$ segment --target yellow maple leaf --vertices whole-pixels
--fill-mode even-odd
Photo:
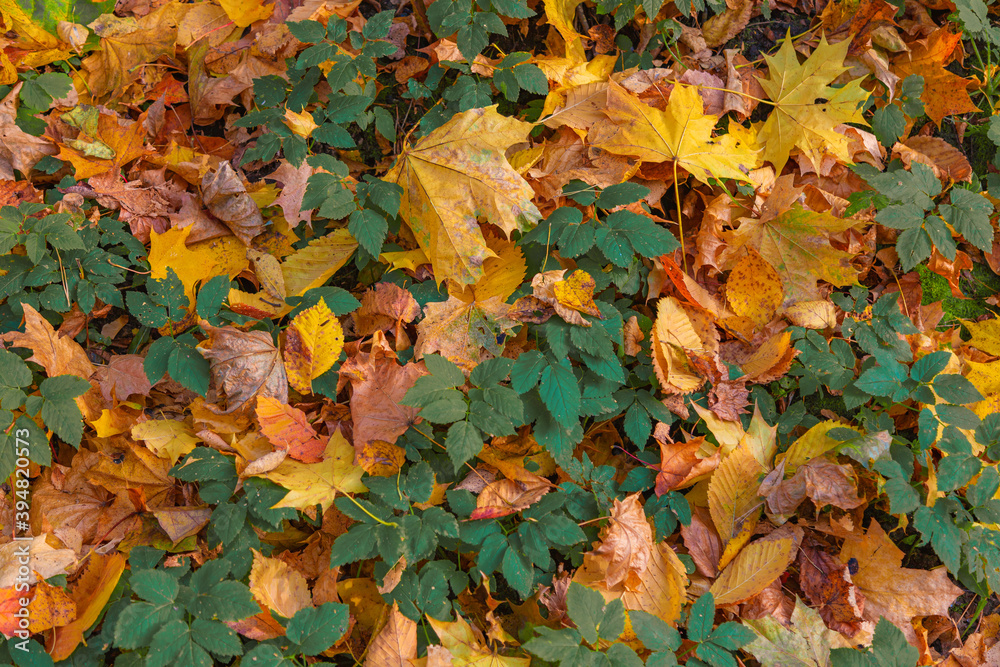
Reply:
[[[354,448],[338,429],[330,438],[324,452],[324,460],[318,463],[306,464],[289,458],[263,476],[289,490],[288,492],[272,509],[288,507],[305,510],[319,503],[326,510],[332,505],[337,493],[359,493],[367,491],[367,487],[360,481],[365,470],[353,463],[355,456]]]
[[[234,235],[199,242],[189,246],[185,243],[191,231],[191,227],[171,229],[159,235],[154,229],[150,234],[149,262],[151,269],[151,278],[155,280],[165,280],[168,275],[167,268],[173,269],[183,284],[185,293],[191,305],[195,304],[196,285],[202,281],[206,281],[217,275],[227,274],[230,278],[234,278],[248,265],[245,247]]]
[[[867,125],[861,110],[870,93],[861,87],[861,79],[854,79],[841,88],[833,88],[830,84],[847,69],[842,65],[851,41],[845,40],[834,45],[828,44],[824,35],[816,49],[806,61],[800,64],[791,38],[787,36],[776,56],[765,56],[769,66],[768,79],[759,78],[760,84],[775,107],[758,134],[758,142],[764,148],[763,159],[772,163],[777,173],[781,172],[793,147],[801,150],[814,165],[821,165],[823,153],[831,154],[843,163],[852,163],[848,137],[836,131],[835,127],[846,122]]]
[[[340,323],[321,297],[317,304],[299,313],[292,321],[285,333],[284,362],[290,385],[302,394],[312,393],[311,381],[330,369],[338,359],[344,344],[344,334]]]
[[[193,434],[192,429],[181,421],[169,419],[147,421],[136,425],[131,430],[131,434],[134,439],[143,441],[147,448],[159,457],[169,459],[172,464],[176,464],[180,457],[192,451],[201,440]]]
[[[239,28],[245,28],[254,22],[268,18],[272,13],[274,9],[274,4],[264,5],[262,0],[220,0],[220,4],[227,14]]]
[[[607,92],[606,120],[596,123],[589,134],[592,145],[618,155],[634,156],[645,162],[661,163],[671,160],[707,185],[710,178],[728,178],[749,183],[747,173],[756,166],[758,159],[755,151],[731,134],[715,137],[711,135],[719,117],[705,114],[703,101],[695,87],[676,84],[664,111],[652,107],[617,83],[610,82]]]
[[[412,146],[406,147],[384,180],[401,185],[403,190],[400,214],[432,264],[436,281],[452,280],[460,284],[474,284],[484,275],[484,261],[496,255],[488,248],[478,220],[481,216],[500,228],[509,236],[515,230],[526,231],[540,220],[541,214],[532,202],[534,192],[525,179],[511,167],[504,156],[506,149],[526,139],[533,125],[516,119],[502,117],[493,106],[460,113]]]

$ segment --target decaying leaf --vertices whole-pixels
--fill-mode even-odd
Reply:
[[[209,333],[211,345],[198,348],[202,355],[211,361],[212,380],[225,396],[227,406],[223,409],[209,405],[209,409],[225,415],[241,409],[257,396],[271,397],[285,404],[288,399],[288,382],[281,356],[268,333],[259,331],[244,332],[232,327],[213,328],[205,322],[202,326]]]

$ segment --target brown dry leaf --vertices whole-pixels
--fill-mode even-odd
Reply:
[[[489,483],[478,496],[476,509],[470,514],[470,519],[497,518],[509,515],[528,508],[551,490],[553,485],[543,478],[533,476],[534,479],[517,480],[513,479],[502,479]]]
[[[140,355],[113,355],[107,365],[98,369],[95,378],[100,387],[101,393],[105,400],[110,402],[114,399],[123,401],[134,395],[148,396],[152,387],[144,370],[143,364],[144,360]]]
[[[695,563],[699,573],[708,578],[713,579],[719,574],[718,566],[723,549],[721,540],[712,522],[708,509],[693,504],[691,522],[687,525],[681,525],[680,530],[684,544]]]
[[[920,136],[914,136],[897,143],[892,148],[893,157],[901,159],[904,165],[909,169],[913,162],[919,162],[931,168],[936,176],[946,185],[961,181],[971,181],[972,173],[972,168],[968,160],[962,152],[940,137]]]
[[[368,648],[365,660],[365,667],[411,667],[411,660],[415,660],[417,655],[417,629],[416,622],[403,615],[398,608],[398,604],[394,602],[385,624],[372,641]]]
[[[342,364],[339,370],[341,384],[349,382],[352,387],[350,406],[353,424],[354,446],[358,452],[363,451],[364,446],[376,440],[392,443],[418,420],[419,408],[401,405],[402,399],[419,377],[428,374],[423,363],[411,363],[401,366],[397,363],[397,356],[380,331],[376,331],[370,344],[370,352],[357,351]]]
[[[17,553],[22,553],[26,543],[31,565],[31,572],[27,577],[27,584],[33,585],[56,576],[71,574],[77,567],[77,558],[72,549],[57,549],[48,544],[46,535],[36,535],[28,542],[12,541],[0,545],[0,589],[13,587],[18,580],[19,560]],[[25,581],[22,574],[20,581]]]
[[[219,169],[204,176],[201,183],[202,196],[205,204],[213,215],[224,222],[230,229],[245,245],[250,246],[253,238],[262,232],[264,228],[263,218],[255,202],[247,193],[246,187],[228,162],[223,162]]]
[[[157,509],[152,512],[159,526],[175,546],[185,539],[198,534],[208,523],[212,514],[212,509],[204,507],[167,507]]]
[[[800,585],[808,600],[817,609],[827,626],[850,638],[865,629],[870,631],[874,629],[863,620],[865,597],[854,584],[848,567],[838,561],[836,557],[811,545],[803,545],[800,550],[799,559]]]
[[[43,367],[50,378],[68,373],[89,380],[95,369],[83,348],[70,337],[61,336],[33,307],[26,303],[21,304],[24,312],[25,324],[25,333],[20,333],[15,331],[3,334],[2,339],[16,347],[31,349],[34,354],[27,359]]]
[[[858,571],[853,577],[855,586],[864,594],[866,601],[864,612],[864,620],[876,623],[882,615],[902,630],[911,644],[917,640],[910,622],[912,618],[933,615],[948,615],[950,606],[963,591],[952,583],[943,567],[931,571],[901,567],[904,554],[874,519],[864,534],[856,531],[846,539],[839,555],[840,562],[847,564],[852,558],[858,562]]]
[[[765,340],[741,366],[746,381],[761,384],[766,384],[782,377],[788,372],[794,359],[801,351],[792,345],[790,332],[786,330],[778,333]]]
[[[18,83],[0,103],[0,179],[11,181],[15,180],[15,170],[27,177],[36,162],[46,155],[53,155],[58,152],[55,146],[45,139],[28,134],[15,124],[16,110],[15,105],[23,83]]]
[[[209,346],[197,348],[202,355],[210,361],[212,378],[215,386],[221,390],[227,402],[226,408],[222,409],[215,405],[205,404],[209,409],[220,414],[229,414],[241,409],[257,396],[270,397],[282,403],[288,402],[288,383],[280,352],[274,345],[269,333],[261,331],[244,332],[230,326],[218,328],[210,326],[207,322],[202,322],[202,327],[209,335]]]
[[[737,381],[727,381],[716,383],[709,392],[709,409],[724,421],[738,421],[740,414],[746,414],[746,408],[749,404],[748,398],[750,392],[741,379]]]
[[[282,617],[290,619],[299,611],[312,605],[312,597],[307,580],[303,575],[278,558],[264,557],[257,549],[252,549],[253,557],[253,565],[250,573],[249,586],[254,598],[259,604]]]
[[[858,497],[854,471],[850,465],[839,465],[824,457],[817,457],[798,467],[794,475],[790,478],[779,483],[767,496],[768,511],[776,515],[790,515],[807,498],[811,499],[819,510],[829,504],[844,510],[857,508],[865,502],[864,498]]]
[[[606,561],[607,565],[605,576],[606,587],[610,589],[623,585],[626,590],[637,590],[650,563],[653,549],[653,534],[641,502],[641,494],[636,493],[628,496],[622,501],[615,499],[607,527],[602,531],[600,546],[593,551],[593,555]]]
[[[355,334],[359,336],[367,336],[377,331],[392,331],[397,341],[396,350],[409,348],[409,341],[404,326],[414,321],[421,313],[420,307],[409,291],[391,283],[381,282],[365,293],[361,300],[361,306],[352,314]],[[405,341],[404,345],[400,346],[400,341]]]

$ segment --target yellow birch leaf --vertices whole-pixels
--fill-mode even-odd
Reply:
[[[299,572],[280,559],[266,557],[253,548],[253,563],[249,579],[249,588],[254,598],[260,605],[285,618],[291,618],[300,610],[312,606],[312,597],[306,578]]]
[[[489,249],[480,227],[479,218],[484,218],[501,228],[508,237],[514,230],[527,231],[540,220],[541,214],[532,202],[534,190],[509,164],[504,155],[509,146],[526,140],[532,124],[501,116],[494,106],[460,113],[412,146],[407,146],[386,176],[385,181],[399,184],[403,190],[400,214],[433,265],[435,281],[451,280],[459,284],[474,284],[484,276],[484,261],[496,254]]]
[[[344,335],[340,322],[329,309],[321,297],[316,305],[300,312],[292,321],[285,333],[284,354],[284,362],[290,386],[304,395],[312,392],[311,382],[318,377],[332,368],[337,361],[344,346]]]
[[[710,589],[717,605],[734,604],[750,598],[763,590],[781,575],[794,557],[795,542],[792,537],[771,540],[759,540],[746,546],[713,584]]]
[[[828,419],[813,426],[795,441],[781,457],[785,462],[785,469],[787,474],[793,474],[799,467],[813,458],[820,456],[837,447],[841,443],[827,436],[828,431],[843,425]]]
[[[617,155],[634,156],[645,162],[659,163],[672,161],[707,185],[710,178],[728,178],[749,183],[747,173],[757,165],[757,154],[730,134],[715,137],[711,135],[719,117],[705,114],[703,100],[695,87],[676,84],[664,111],[648,106],[639,98],[618,84],[611,81],[607,93],[608,104],[604,112],[608,120],[596,123],[590,133],[592,145]]]
[[[355,455],[354,448],[338,430],[330,438],[324,453],[325,457],[322,462],[307,464],[288,458],[277,467],[262,475],[289,490],[282,500],[275,504],[272,509],[287,507],[305,510],[317,504],[321,505],[324,511],[332,505],[337,493],[359,493],[367,491],[367,487],[360,481],[365,470],[353,463]]]
[[[603,319],[594,299],[594,292],[596,285],[594,278],[586,272],[581,270],[576,270],[568,278],[556,282],[553,286],[553,292],[558,302],[563,306],[582,313]]]
[[[285,258],[281,268],[288,297],[300,296],[310,289],[321,286],[338,270],[346,263],[357,247],[357,242],[346,229],[338,229],[327,235],[312,241],[304,248]]]
[[[272,13],[274,9],[274,4],[264,5],[262,0],[218,0],[221,6],[232,21],[240,28],[245,28],[254,22],[268,18]]]
[[[760,483],[759,477],[768,471],[755,457],[745,437],[739,446],[722,461],[709,480],[708,491],[709,511],[724,546],[739,537],[744,544],[748,540],[758,520],[763,504],[762,500],[757,493]],[[731,559],[735,552],[728,557]]]
[[[783,289],[780,276],[771,265],[756,252],[751,250],[737,264],[732,271],[726,283],[726,297],[734,313],[739,316],[751,319],[758,330],[772,320],[777,310],[783,301]]]
[[[131,434],[134,439],[143,441],[147,448],[159,457],[168,459],[175,465],[179,459],[194,449],[201,439],[194,435],[192,429],[182,422],[176,420],[164,419],[147,421],[136,425],[131,429]]]
[[[417,658],[417,629],[416,622],[403,615],[398,608],[398,603],[394,602],[385,624],[374,638],[368,648],[365,660],[365,667],[411,667],[411,661]]]
[[[971,339],[964,344],[978,349],[993,356],[1000,356],[1000,319],[995,318],[979,322],[974,322],[966,320],[959,320],[971,335]]]

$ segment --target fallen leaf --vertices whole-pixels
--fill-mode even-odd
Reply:
[[[415,356],[419,358],[427,354],[437,352],[459,366],[464,372],[469,373],[482,361],[493,358],[502,354],[507,337],[518,323],[508,317],[512,307],[506,304],[498,297],[493,297],[485,301],[468,303],[457,297],[449,296],[448,301],[428,303],[424,309],[424,318],[417,326],[418,337],[415,346]]]
[[[76,605],[63,588],[51,585],[44,581],[39,581],[34,587],[31,601],[28,607],[30,618],[29,632],[35,634],[56,627],[66,626],[76,618],[77,614]]]
[[[708,454],[702,450],[710,450],[711,446],[706,443],[704,436],[694,437],[683,443],[673,443],[661,438],[656,438],[660,448],[660,464],[656,479],[656,492],[658,496],[669,491],[690,486],[717,468],[721,459],[721,454],[717,449]]]
[[[416,659],[417,653],[417,629],[416,622],[403,615],[398,608],[398,603],[394,602],[385,624],[372,641],[368,648],[365,660],[365,667],[411,667],[411,661]]]
[[[757,165],[756,153],[730,133],[717,137],[711,137],[718,118],[704,115],[702,100],[695,87],[676,84],[664,111],[648,106],[617,83],[610,82],[607,93],[608,105],[604,112],[608,119],[598,123],[589,131],[592,145],[617,155],[634,156],[645,162],[658,163],[672,161],[703,183],[708,183],[710,178],[721,179],[725,178],[748,182],[747,173]]]
[[[819,510],[830,504],[843,510],[852,509],[864,504],[864,498],[858,497],[853,468],[848,465],[839,465],[825,458],[817,457],[799,466],[793,476],[779,483],[767,496],[768,511],[776,515],[790,515],[807,498],[811,499]]]
[[[810,603],[816,607],[821,617],[828,627],[851,639],[864,629],[873,632],[874,626],[863,621],[865,598],[853,583],[849,569],[830,554],[810,545],[803,545],[800,550],[799,559],[800,585]]]
[[[176,464],[180,458],[194,449],[201,440],[196,436],[188,425],[180,421],[168,419],[146,421],[132,426],[131,435],[136,440],[143,441],[148,449],[153,452],[156,456],[170,460],[171,464]]]
[[[536,477],[532,480],[501,479],[491,482],[480,492],[476,502],[476,507],[470,515],[470,520],[490,518],[494,519],[510,515],[528,508],[551,490],[551,484],[543,478]]]
[[[321,461],[327,444],[326,439],[319,436],[307,420],[305,413],[298,409],[267,396],[259,396],[256,405],[256,415],[262,432],[276,449],[287,451],[289,456],[304,463],[317,463]]]
[[[804,604],[801,599],[796,598],[795,605],[791,615],[791,627],[786,627],[773,618],[768,617],[755,620],[743,620],[744,624],[751,628],[757,635],[757,639],[745,647],[764,667],[827,667],[830,663],[830,649],[835,648],[852,648],[848,642],[838,633],[827,628],[819,614]]]
[[[330,370],[338,360],[343,347],[344,339],[343,330],[339,321],[321,297],[317,304],[298,313],[293,319],[285,331],[284,352],[284,363],[289,382],[293,388],[303,394],[310,394],[312,390],[312,381]]]
[[[948,115],[978,112],[977,108],[969,96],[968,87],[975,84],[975,80],[961,77],[945,68],[961,55],[962,32],[952,33],[949,26],[945,25],[911,44],[907,52],[896,55],[892,60],[892,70],[902,79],[914,74],[923,77],[924,87],[921,97],[926,114],[940,127],[943,118]]]
[[[367,491],[367,487],[360,481],[364,470],[353,463],[355,456],[354,449],[338,430],[329,438],[324,454],[324,459],[318,463],[303,463],[289,459],[284,460],[279,466],[262,476],[286,488],[288,492],[273,508],[288,507],[305,510],[319,503],[325,511],[332,505],[337,493],[359,493]]]
[[[270,334],[263,331],[244,332],[232,327],[213,327],[204,322],[201,327],[208,333],[210,346],[196,348],[204,357],[210,360],[212,377],[215,386],[221,389],[228,405],[224,410],[208,404],[209,409],[220,414],[229,414],[241,409],[256,396],[270,397],[286,404],[288,399],[288,382],[279,351],[274,345]]]
[[[760,592],[781,575],[794,558],[798,546],[794,537],[783,537],[776,539],[761,539],[747,545],[723,571],[710,588],[717,605],[734,604],[746,600]]]
[[[758,133],[758,141],[763,148],[763,159],[770,162],[780,174],[793,147],[802,151],[814,165],[821,164],[824,152],[847,164],[852,164],[848,138],[834,129],[845,122],[867,125],[860,108],[870,95],[856,78],[838,89],[829,85],[847,69],[843,64],[850,45],[848,39],[830,46],[823,35],[817,47],[805,62],[800,64],[790,35],[783,42],[776,56],[765,56],[769,70],[768,78],[758,77],[761,86],[775,107]]]
[[[46,648],[55,661],[66,660],[83,640],[83,633],[94,625],[104,610],[126,567],[126,560],[120,553],[102,554],[94,552],[90,554],[82,574],[73,584],[70,593],[76,607],[76,619],[66,625],[54,629],[46,644]]]
[[[143,356],[126,354],[112,356],[107,365],[98,369],[96,378],[100,386],[101,393],[105,400],[110,402],[114,399],[121,401],[127,400],[134,395],[148,396],[152,387],[143,368]]]
[[[16,111],[15,104],[24,83],[18,83],[0,102],[0,179],[11,181],[15,180],[15,170],[25,176],[29,175],[33,166],[43,157],[56,154],[58,150],[50,142],[27,133],[15,124]]]
[[[477,219],[481,215],[500,228],[509,236],[514,230],[527,231],[542,217],[532,202],[533,192],[523,178],[509,166],[503,154],[511,145],[526,140],[531,124],[500,116],[494,106],[460,113],[399,154],[395,165],[384,178],[401,186],[403,190],[400,214],[433,265],[435,281],[452,280],[459,284],[474,284],[483,276],[485,260],[495,254],[488,249]]]
[[[256,204],[247,193],[246,187],[228,162],[223,162],[219,169],[205,174],[201,183],[202,196],[205,204],[211,213],[226,224],[236,237],[249,247],[254,238],[264,230],[263,218]]]
[[[726,298],[735,314],[750,319],[758,330],[763,328],[774,316],[778,308],[783,302],[783,290],[781,278],[775,269],[755,251],[750,250],[734,267],[726,283]]]
[[[720,567],[724,567],[750,538],[760,516],[764,501],[757,494],[760,476],[769,471],[755,457],[749,444],[744,440],[736,449],[723,459],[709,480],[708,497],[710,514],[724,546]]]
[[[951,582],[945,569],[924,570],[901,567],[904,554],[889,537],[878,523],[873,520],[864,534],[856,531],[846,539],[839,555],[840,562],[845,564],[856,558],[859,570],[853,575],[854,583],[865,597],[864,619],[874,624],[883,616],[902,630],[911,644],[917,639],[910,622],[915,617],[935,615],[948,615],[949,607],[963,591]]]
[[[299,611],[312,605],[312,597],[306,578],[280,559],[263,556],[258,550],[252,548],[253,562],[249,577],[249,588],[255,600],[263,607],[286,619],[290,619]]]

